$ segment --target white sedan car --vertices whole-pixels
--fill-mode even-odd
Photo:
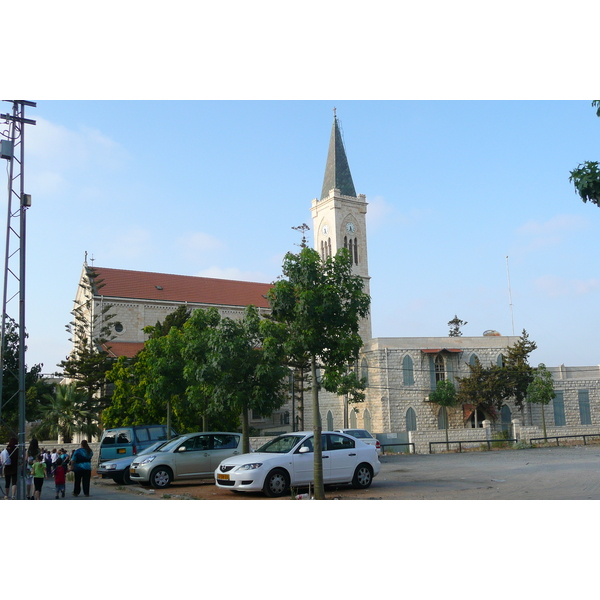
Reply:
[[[262,491],[271,498],[285,495],[291,487],[302,487],[313,483],[314,454],[313,449],[313,432],[304,431],[282,435],[270,441],[255,452],[231,457],[222,461],[215,471],[215,479],[217,487],[239,491]],[[375,447],[368,445],[353,437],[338,432],[322,432],[323,479],[325,484],[351,484],[356,488],[368,488],[381,467]]]
[[[373,437],[371,433],[365,429],[336,429],[335,431],[347,434],[359,439],[365,443],[376,447],[378,455],[381,454],[381,445],[379,440]]]

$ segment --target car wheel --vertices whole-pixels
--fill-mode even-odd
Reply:
[[[352,486],[357,489],[366,489],[371,485],[373,477],[373,471],[370,465],[363,463],[358,466],[355,472],[352,482]]]
[[[129,470],[127,469],[125,470],[124,470],[122,478],[124,486],[125,485],[129,485],[132,483]]]
[[[172,473],[170,469],[166,467],[159,466],[152,471],[150,478],[150,483],[152,487],[160,489],[165,488],[169,486],[173,479]]]
[[[266,495],[270,497],[281,497],[289,490],[289,476],[285,470],[281,469],[274,469],[266,477],[263,490]]]

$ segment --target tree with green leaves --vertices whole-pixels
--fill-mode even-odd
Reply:
[[[526,401],[529,403],[541,404],[542,422],[544,437],[547,441],[547,436],[544,407],[553,400],[556,395],[554,389],[553,379],[551,374],[543,363],[540,363],[534,371],[532,381],[528,384]]]
[[[115,315],[110,313],[113,306],[94,300],[103,284],[98,278],[98,273],[94,268],[86,265],[83,279],[80,285],[80,293],[75,307],[72,312],[73,320],[66,326],[67,332],[71,335],[70,340],[73,344],[73,348],[69,356],[57,365],[62,368],[62,375],[69,380],[76,383],[78,389],[84,390],[87,395],[84,408],[90,416],[87,428],[92,428],[94,421],[98,422],[104,409],[111,402],[106,390],[106,373],[112,366],[113,360],[109,353],[110,342],[114,337],[112,320]]]
[[[57,385],[53,394],[45,394],[43,398],[44,404],[40,406],[41,422],[33,431],[35,436],[41,431],[45,431],[54,438],[62,438],[65,443],[71,443],[75,433],[81,433],[86,437],[99,434],[99,430],[93,421],[92,416],[85,408],[87,397],[85,391],[78,389],[75,383]],[[88,425],[92,420],[92,430]]]
[[[448,322],[448,326],[450,327],[449,333],[449,337],[458,337],[462,336],[461,328],[469,323],[460,319],[455,315],[453,319]]]
[[[507,349],[507,354],[501,372],[504,389],[502,393],[502,400],[509,398],[513,399],[517,407],[521,410],[526,399],[527,395],[527,389],[533,378],[534,370],[529,363],[529,355],[537,348],[537,344],[529,338],[528,332],[524,328],[517,344]],[[501,404],[498,404],[498,408],[501,408]]]
[[[224,410],[241,416],[243,453],[250,452],[249,435],[249,416],[251,412],[266,416],[283,405],[287,394],[287,378],[290,372],[284,363],[284,330],[277,322],[261,319],[255,306],[247,306],[242,319],[223,318],[208,334],[208,367],[210,374],[212,402]]]
[[[457,377],[458,386],[457,399],[461,404],[465,404],[473,408],[475,419],[475,425],[477,428],[477,410],[485,410],[489,413],[495,414],[495,410],[504,403],[506,396],[506,388],[504,384],[505,379],[503,376],[502,368],[497,365],[491,365],[485,368],[477,358],[473,363],[467,363],[470,372],[468,377]]]
[[[5,334],[1,368],[3,369],[2,380],[0,422],[0,439],[5,440],[18,435],[19,412],[19,347],[20,337],[19,328],[14,319],[6,314],[5,319]],[[51,392],[51,385],[41,379],[42,364],[38,364],[29,369],[25,368],[26,410],[27,420],[32,421],[39,418],[38,405],[39,398],[44,394]]]
[[[429,396],[429,401],[437,405],[446,410],[446,416],[448,416],[447,408],[454,407],[457,403],[457,392],[455,386],[451,381],[445,379],[437,382],[436,388]],[[446,449],[449,450],[449,438],[448,433],[449,423],[449,419],[445,418],[445,425]]]
[[[570,172],[569,181],[575,186],[575,191],[585,203],[589,201],[594,204],[600,207],[600,163],[596,161],[585,161]],[[596,114],[600,118],[600,100],[594,100],[591,105],[597,109]]]
[[[352,274],[352,262],[347,249],[340,249],[335,255],[323,261],[316,250],[306,247],[297,254],[287,253],[283,263],[283,277],[277,281],[268,294],[274,320],[285,325],[287,332],[286,354],[305,352],[310,358],[312,389],[312,408],[314,423],[314,473],[315,499],[324,499],[322,452],[322,428],[319,404],[319,386],[330,392],[338,394],[349,394],[356,402],[364,398],[364,384],[349,366],[357,362],[363,342],[359,334],[360,319],[369,315],[370,297],[363,292],[363,282],[361,278]],[[318,366],[322,371],[322,377],[318,382],[317,373]]]

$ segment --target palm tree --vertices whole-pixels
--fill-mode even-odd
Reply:
[[[63,438],[64,443],[71,443],[74,433],[81,432],[89,436],[98,433],[96,424],[90,427],[89,423],[93,417],[92,413],[84,408],[87,395],[85,391],[78,389],[75,383],[69,384],[59,384],[56,388],[54,395],[44,394],[43,398],[49,402],[40,408],[42,419],[40,427],[45,427],[51,435]]]

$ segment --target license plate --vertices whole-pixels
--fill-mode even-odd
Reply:
[[[230,478],[229,474],[223,474],[219,473],[218,475],[217,473],[217,479],[220,480],[229,480]]]
[[[118,449],[117,450],[117,454],[124,454],[126,453],[126,449],[124,448],[120,448]]]

